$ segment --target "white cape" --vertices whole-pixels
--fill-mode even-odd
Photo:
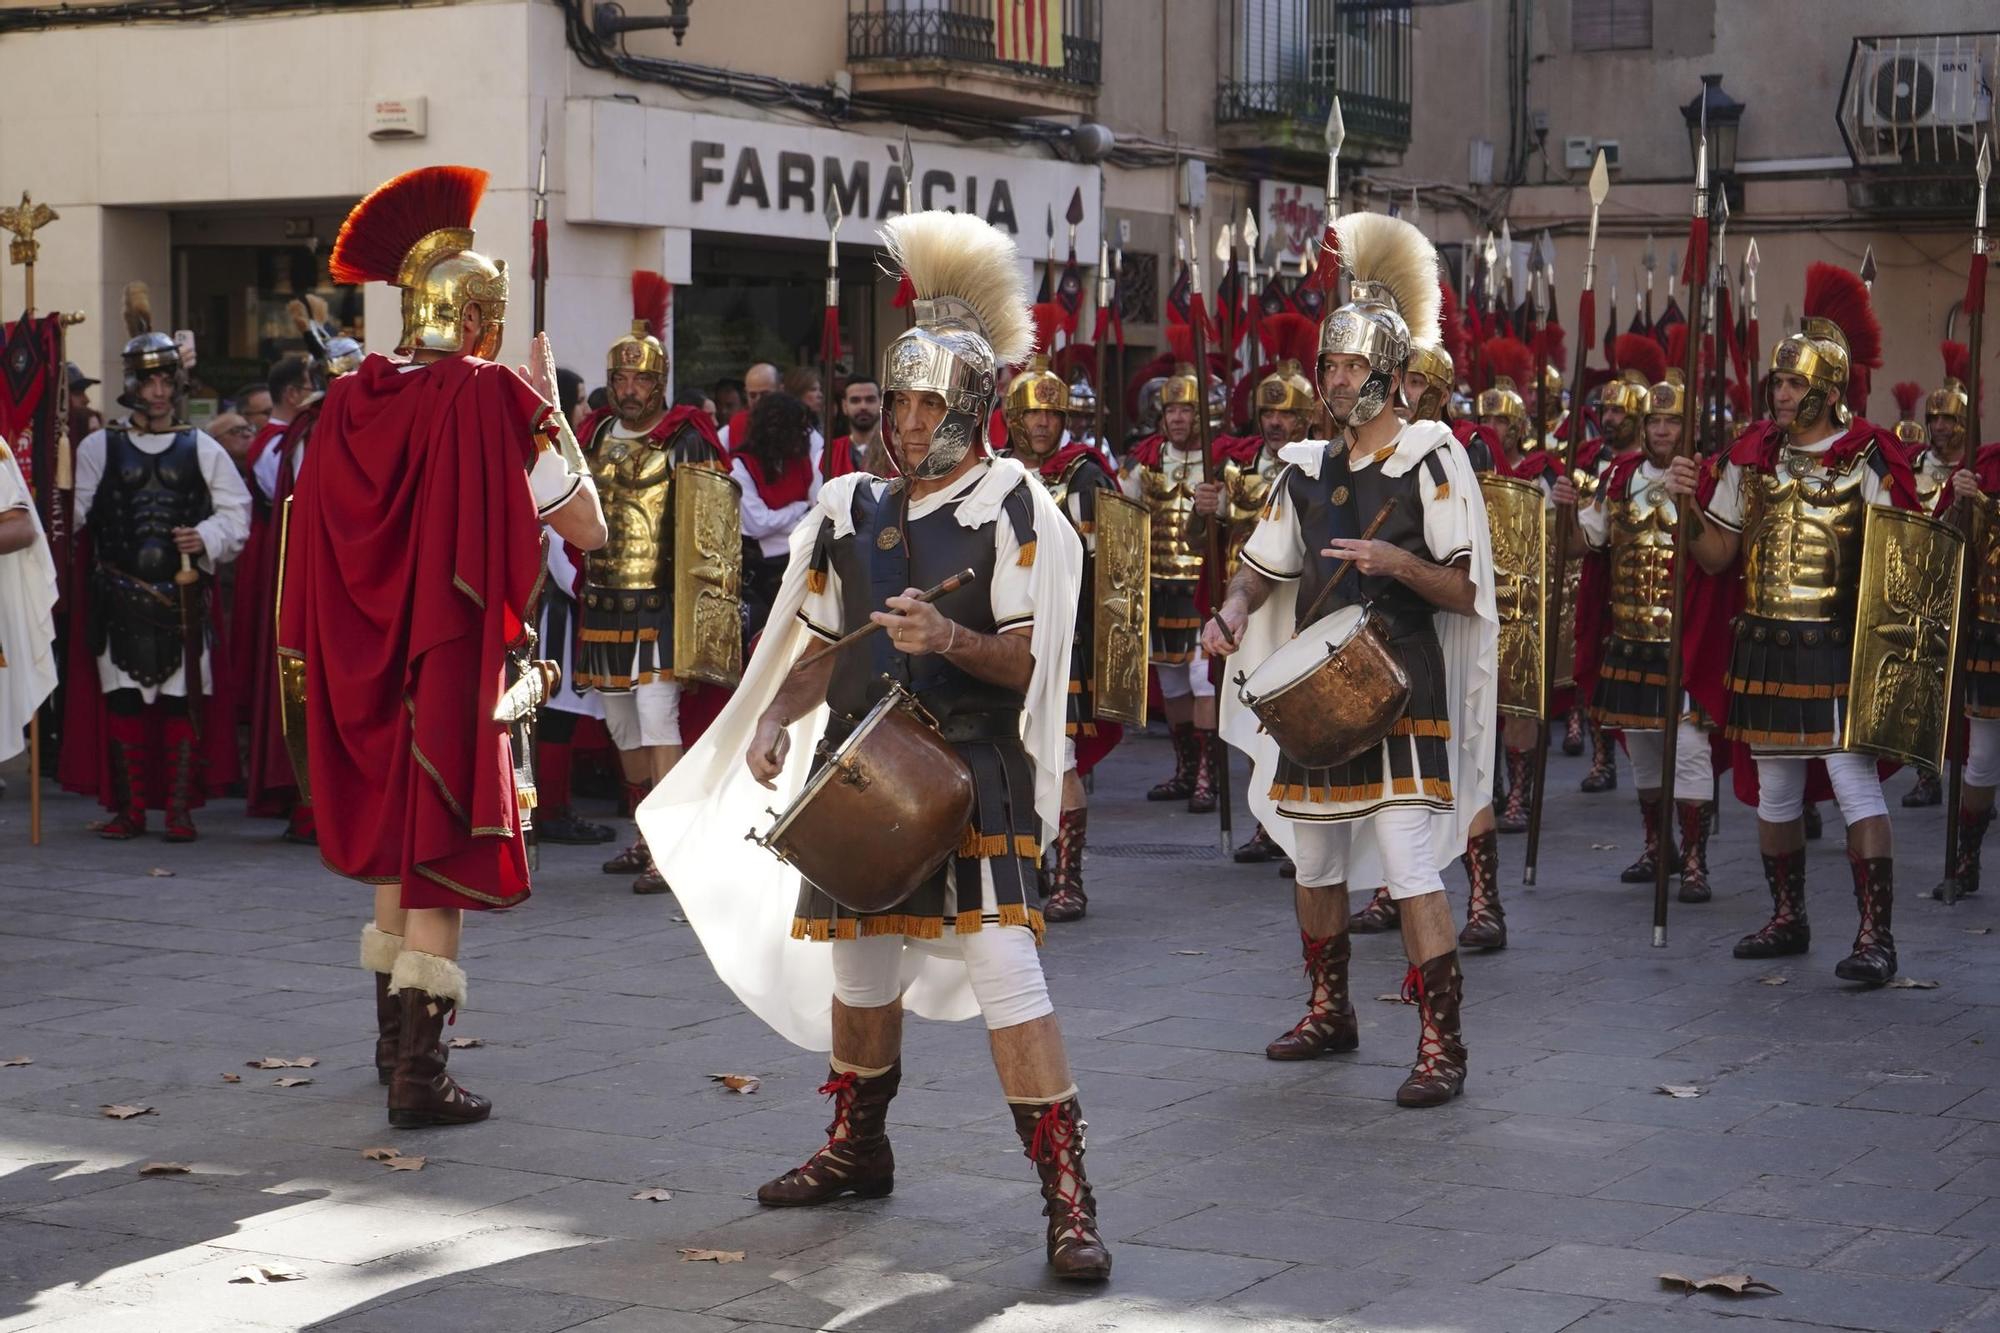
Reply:
[[[1461,855],[1474,817],[1491,800],[1498,693],[1496,666],[1498,622],[1489,529],[1478,479],[1461,447],[1442,423],[1422,422],[1407,425],[1398,437],[1396,452],[1380,464],[1386,477],[1403,476],[1434,450],[1444,463],[1450,503],[1463,507],[1462,522],[1472,547],[1470,573],[1475,585],[1474,615],[1438,612],[1435,621],[1446,666],[1448,715],[1453,743],[1448,750],[1454,805],[1451,815],[1430,820],[1436,867],[1442,871]],[[1220,729],[1225,740],[1253,761],[1248,798],[1253,813],[1289,856],[1296,853],[1295,824],[1279,814],[1270,790],[1279,754],[1276,743],[1241,700],[1233,680],[1240,669],[1246,675],[1294,635],[1296,601],[1290,584],[1280,586],[1250,618],[1232,660],[1220,705]],[[1349,886],[1367,888],[1383,883],[1373,819],[1356,821],[1349,856]],[[1305,441],[1282,448],[1280,458],[1316,479],[1328,447],[1324,441]]]
[[[806,571],[821,524],[832,523],[837,535],[852,531],[852,488],[877,479],[857,472],[826,483],[813,508],[791,534],[789,565],[762,638],[732,699],[712,725],[641,805],[637,819],[656,861],[721,980],[779,1035],[808,1050],[830,1050],[833,980],[830,944],[790,938],[802,878],[795,869],[745,837],[766,831],[804,787],[828,711],[823,704],[791,724],[787,765],[770,791],[753,779],[744,760],[756,725],[810,638],[798,616],[806,594]],[[1023,741],[1036,770],[1035,806],[1047,837],[1059,826],[1069,659],[1082,566],[1081,541],[1040,484],[1031,484],[1037,544],[1034,566],[1033,673],[1027,695]],[[978,1013],[962,961],[913,947],[904,953],[904,1006],[921,1016],[951,1022]],[[1030,473],[1014,459],[995,459],[955,512],[965,527],[1001,520],[1001,501]]]
[[[24,475],[9,448],[0,443],[0,513],[24,504],[36,531],[36,540],[25,549],[0,556],[0,652],[6,663],[0,670],[0,762],[11,758],[25,747],[24,733],[34,713],[57,685],[54,612],[58,591],[56,566]]]

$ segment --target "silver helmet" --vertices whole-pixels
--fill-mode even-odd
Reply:
[[[1399,393],[1398,379],[1411,355],[1414,329],[1425,339],[1437,339],[1441,305],[1436,252],[1431,242],[1412,224],[1383,214],[1350,214],[1336,221],[1340,260],[1351,276],[1349,301],[1331,313],[1321,326],[1318,354],[1320,366],[1332,355],[1353,355],[1365,358],[1372,370],[1344,424],[1358,427],[1372,419]],[[1324,402],[1323,375],[1315,383]]]
[[[187,378],[180,347],[172,337],[153,328],[149,289],[144,282],[131,282],[125,288],[123,313],[129,337],[122,350],[123,372],[123,389],[118,400],[122,405],[137,411],[140,407],[138,389],[141,382],[153,373],[162,369],[172,371],[175,381],[176,416],[185,393]]]

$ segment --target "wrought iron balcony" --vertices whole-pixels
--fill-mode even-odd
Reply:
[[[916,99],[934,95],[1020,114],[1085,111],[1094,103],[1102,68],[1102,0],[872,0],[848,0],[848,59],[857,90]]]
[[[2000,132],[1993,89],[2000,72],[2000,32],[1861,36],[1854,39],[1840,95],[1838,123],[1857,167],[1969,171],[1978,154],[1980,139]]]
[[[1399,154],[1409,145],[1412,50],[1411,7],[1407,0],[1232,0],[1230,77],[1219,85],[1216,118],[1225,145],[1320,154],[1323,129],[1333,97],[1339,96],[1348,137],[1346,150],[1359,156]]]

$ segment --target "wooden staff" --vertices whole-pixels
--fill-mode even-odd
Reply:
[[[1655,869],[1652,945],[1658,949],[1666,946],[1668,887],[1673,836],[1674,782],[1682,694],[1685,591],[1688,566],[1687,516],[1695,498],[1687,497],[1677,504],[1673,533],[1674,564],[1670,598],[1671,608],[1663,713],[1661,774],[1657,816],[1660,840]],[[1699,394],[1698,364],[1710,270],[1708,259],[1709,196],[1705,118],[1698,147],[1695,187],[1690,226],[1690,252],[1686,275],[1690,293],[1688,338],[1684,364],[1683,429],[1676,456],[1692,447],[1697,437]]]
[[[1544,599],[1545,635],[1544,706],[1533,770],[1532,797],[1522,882],[1532,887],[1536,882],[1543,802],[1547,775],[1549,729],[1553,716],[1557,649],[1561,639],[1571,529],[1575,521],[1575,505],[1557,507],[1554,526],[1554,564],[1548,582],[1552,595]],[[1571,384],[1581,387],[1595,324],[1595,257],[1600,210],[1608,194],[1609,180],[1605,155],[1600,151],[1590,178],[1591,216],[1585,266],[1580,294]],[[1569,419],[1560,476],[1574,478],[1578,441],[1582,433],[1581,392]],[[1546,392],[1538,392],[1538,418],[1547,417]],[[1539,380],[1543,371],[1538,364],[1535,371]]]
[[[822,647],[798,660],[793,667],[794,672],[808,668],[864,639],[883,628],[879,623],[871,621],[848,633],[838,640]],[[917,594],[914,600],[924,603],[930,603],[974,581],[978,575],[968,567],[929,589]]]
[[[1204,485],[1218,480],[1213,456],[1208,415],[1208,352],[1200,250],[1196,241],[1198,221],[1195,208],[1191,205],[1187,216],[1192,314],[1192,340],[1194,356],[1195,424]],[[1219,513],[1207,521],[1203,575],[1211,613],[1220,608],[1225,595],[1227,546],[1226,526]],[[1228,753],[1218,725],[1211,738],[1221,848],[1226,856],[1232,851],[1232,819]],[[1224,675],[1222,658],[1209,661],[1210,675],[1219,692]]]
[[[1094,347],[1092,436],[1095,446],[1107,459],[1113,456],[1105,441],[1105,399],[1110,391],[1105,375],[1105,344],[1110,333],[1109,304],[1110,300],[1109,249],[1100,224],[1100,245],[1097,274],[1094,286],[1096,310],[1092,330]]]
[[[1352,570],[1354,563],[1351,559],[1341,561],[1302,617],[1298,619],[1291,637],[1295,639],[1315,622],[1325,601]],[[1399,497],[1392,495],[1381,507],[1358,539],[1365,542],[1373,540],[1396,507]]]
[[[1964,307],[1968,315],[1968,399],[1964,464],[1973,466],[1981,437],[1981,358],[1988,241],[1986,192],[1991,168],[1991,141],[1983,139],[1976,169],[1978,186],[1972,265]],[[1945,872],[1941,887],[1941,899],[1948,905],[1955,902],[1961,890],[1955,873],[1960,843],[1959,813],[1963,795],[1964,754],[1962,750],[1950,756],[1947,786]],[[1960,595],[1960,627],[1969,625],[1977,574],[1977,539],[1993,520],[1989,514],[1974,509],[1965,516],[1966,545]],[[1964,714],[1965,676],[1962,646],[1951,681],[1946,721],[1948,753],[1950,732],[1962,725]]]

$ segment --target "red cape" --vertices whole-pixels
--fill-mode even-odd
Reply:
[[[254,437],[247,451],[242,473],[252,495],[251,524],[248,538],[234,565],[235,581],[230,603],[231,665],[233,680],[247,687],[254,681],[261,622],[267,622],[274,596],[276,531],[273,506],[265,505],[257,488],[255,466],[265,452],[288,434],[291,424],[268,421]],[[251,688],[243,688],[237,698],[237,722],[251,722]]]
[[[310,436],[320,411],[319,401],[304,408],[284,432],[279,447],[282,451],[276,493],[264,540],[259,544],[253,527],[256,563],[248,546],[237,570],[237,595],[232,637],[242,695],[248,702],[249,744],[245,782],[250,815],[284,818],[298,798],[297,783],[283,734],[277,679],[275,606],[284,505],[295,488],[291,461],[296,447]]]
[[[1106,456],[1094,446],[1078,441],[1070,441],[1062,446],[1046,460],[1038,465],[1039,474],[1052,479],[1059,478],[1079,457],[1088,457],[1095,461],[1105,472],[1115,480],[1116,470]],[[1020,461],[1031,466],[1037,466],[1024,454],[1016,454]]]
[[[716,452],[718,458],[723,457],[724,452],[712,417],[697,407],[675,406],[667,409],[660,421],[643,438],[660,443],[670,442],[683,426],[691,426]],[[608,420],[616,418],[613,409],[603,408],[590,413],[576,426],[575,433],[581,444],[587,445],[597,430]],[[732,438],[740,445],[741,441],[732,427]]]
[[[405,908],[476,908],[513,905],[530,891],[507,732],[493,717],[508,649],[523,636],[523,614],[542,572],[541,526],[524,475],[537,452],[533,430],[551,409],[510,369],[463,356],[404,374],[400,360],[373,354],[327,394],[292,506],[278,651],[302,655],[306,663],[308,746],[322,860],[341,874],[375,883],[400,883]]]

